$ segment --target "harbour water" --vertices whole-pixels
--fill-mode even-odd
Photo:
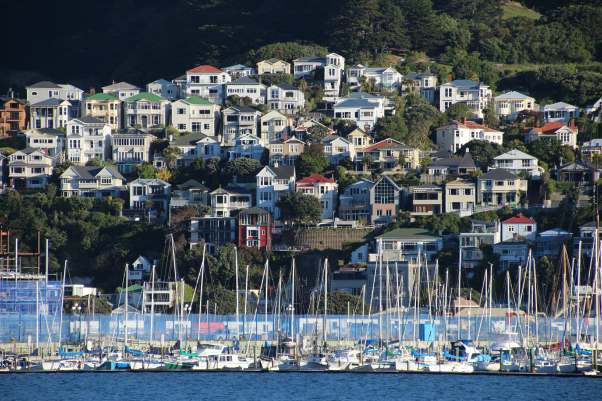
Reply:
[[[4,401],[54,401],[85,400],[104,401],[124,399],[130,401],[171,400],[253,401],[338,400],[344,401],[377,400],[518,400],[597,400],[602,392],[602,380],[588,377],[552,377],[472,375],[386,374],[321,373],[188,373],[143,373],[29,373],[0,375],[0,399]]]

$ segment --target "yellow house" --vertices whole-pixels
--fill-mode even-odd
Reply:
[[[121,101],[116,97],[110,94],[99,93],[84,99],[83,103],[82,114],[85,116],[89,116],[94,117],[110,125],[113,131],[120,130],[122,126],[122,114]]]
[[[266,74],[290,74],[291,70],[291,66],[288,62],[278,59],[272,58],[270,59],[264,60],[257,63],[257,70],[259,75]]]

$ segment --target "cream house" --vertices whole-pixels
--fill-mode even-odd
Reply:
[[[528,184],[527,180],[522,179],[506,170],[502,169],[494,169],[479,177],[477,182],[478,186],[477,192],[478,203],[485,206],[491,206],[502,207],[508,205],[515,205],[519,203],[521,199],[521,195],[527,193],[527,189]]]
[[[138,128],[144,130],[152,128],[159,128],[167,124],[169,116],[169,109],[170,105],[169,101],[151,93],[143,92],[125,99],[125,126],[129,128]]]
[[[83,100],[82,115],[96,118],[110,125],[111,129],[115,131],[122,129],[122,101],[112,94],[98,93],[88,97]]]
[[[295,160],[303,153],[305,147],[305,143],[293,136],[293,137],[283,140],[277,140],[269,143],[267,147],[269,151],[269,162],[271,166],[289,165],[292,166],[295,164]]]
[[[8,157],[9,181],[10,185],[14,188],[43,188],[47,186],[53,171],[54,161],[41,150],[32,148],[27,148],[22,150],[18,150]]]
[[[288,137],[292,123],[292,118],[281,113],[275,110],[273,110],[260,117],[260,134],[259,136],[262,144],[266,145],[271,142]]]
[[[494,99],[496,115],[501,118],[510,121],[514,121],[521,111],[537,111],[537,106],[534,98],[515,91],[510,91],[497,96]]]
[[[109,165],[104,167],[86,166],[71,166],[64,171],[60,178],[60,188],[62,196],[67,197],[79,196],[82,197],[105,198],[110,196],[116,198],[126,191],[125,180],[115,167]]]
[[[285,61],[274,58],[269,58],[271,59],[264,60],[257,63],[257,72],[259,75],[268,74],[291,74],[291,64]]]
[[[205,135],[213,137],[217,135],[217,122],[220,116],[220,106],[198,96],[191,96],[185,99],[181,99],[173,102],[171,106],[172,114],[171,112],[172,125],[181,132],[201,133]]]
[[[448,182],[444,185],[445,193],[445,212],[448,213],[453,212],[458,213],[462,216],[470,215],[474,211],[476,196],[476,184],[472,181],[458,178],[458,179]]]

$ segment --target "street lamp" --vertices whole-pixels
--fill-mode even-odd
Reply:
[[[72,313],[77,314],[78,316],[78,343],[81,343],[81,313],[82,307],[79,303],[75,303],[72,307]]]

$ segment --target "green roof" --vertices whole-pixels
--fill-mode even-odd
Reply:
[[[118,98],[110,94],[104,93],[98,93],[93,95],[86,98],[85,99],[85,100],[89,100],[108,101],[115,101],[119,100]]]
[[[384,233],[376,238],[387,240],[421,240],[430,241],[435,240],[439,238],[428,231],[422,228],[400,228]]]
[[[125,98],[125,102],[134,102],[142,100],[144,100],[152,102],[156,102],[167,101],[161,97],[151,93],[146,92],[142,92],[126,99]]]
[[[200,105],[212,105],[212,103],[208,100],[204,98],[197,96],[191,96],[185,99],[184,100],[184,101],[191,104]]]

